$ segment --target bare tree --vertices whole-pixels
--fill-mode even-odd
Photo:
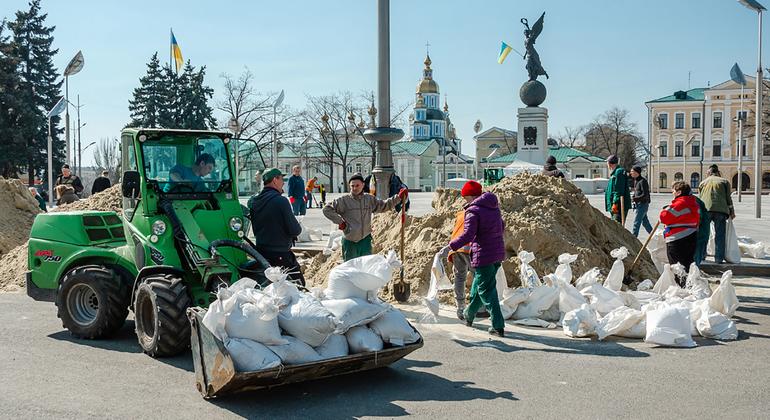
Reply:
[[[119,179],[119,174],[121,170],[121,155],[118,139],[101,138],[95,146],[94,156],[95,162],[98,167],[108,171],[111,182],[114,183]]]
[[[628,168],[637,162],[637,153],[642,152],[646,149],[641,135],[638,131],[636,123],[631,121],[629,110],[613,107],[596,118],[593,122],[588,125],[585,136],[585,151],[596,156],[605,157],[614,154],[618,156],[622,166]]]
[[[585,137],[588,127],[584,125],[575,127],[565,126],[563,132],[559,133],[556,137],[560,147],[578,148],[585,146]]]
[[[762,126],[763,130],[762,142],[763,146],[763,156],[770,156],[770,80],[763,80]],[[754,139],[755,135],[756,107],[756,97],[752,97],[751,100],[744,102],[744,111],[747,111],[746,120],[743,124],[743,139],[744,143],[748,139]],[[732,136],[733,140],[730,146],[733,154],[736,154],[737,140],[737,136]],[[738,123],[735,119],[733,122],[733,132],[738,133]],[[748,154],[751,155],[751,149],[745,145]]]

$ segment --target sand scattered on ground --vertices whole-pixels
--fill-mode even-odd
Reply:
[[[540,175],[521,174],[505,179],[488,189],[498,196],[505,224],[505,243],[507,258],[502,263],[510,288],[519,286],[519,260],[516,255],[522,250],[533,252],[537,258],[532,265],[541,277],[554,271],[558,263],[558,256],[566,252],[580,255],[572,267],[575,278],[595,266],[606,276],[614,260],[609,255],[611,250],[624,245],[630,252],[624,262],[628,269],[642,245],[632,234],[591,205],[580,190],[569,181]],[[408,216],[405,237],[405,280],[411,284],[412,296],[425,296],[429,286],[431,265],[434,254],[448,243],[456,212],[462,208],[463,201],[458,190],[440,189],[434,193],[432,204],[434,212],[421,217]],[[373,253],[391,249],[399,250],[400,218],[393,213],[375,215],[373,222]],[[308,261],[305,267],[305,276],[312,285],[325,285],[328,274],[341,260],[341,250],[329,256],[319,255]],[[656,279],[658,275],[648,253],[645,252],[632,273],[627,274],[637,282],[647,278]]]
[[[0,177],[0,257],[27,241],[35,215],[41,212],[37,202],[30,193],[27,186],[17,179],[7,179]]]

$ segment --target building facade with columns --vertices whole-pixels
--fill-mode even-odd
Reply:
[[[739,159],[742,164],[742,191],[752,191],[757,181],[762,182],[763,191],[770,189],[770,153],[766,137],[762,148],[762,173],[757,176],[754,172],[754,108],[755,78],[746,76],[747,84],[742,90],[740,85],[731,80],[706,88],[699,88],[681,91],[644,103],[648,109],[649,123],[648,132],[652,153],[649,178],[651,187],[655,192],[668,192],[674,181],[685,180],[695,189],[706,174],[710,165],[717,164],[723,177],[729,180],[734,190],[738,187]],[[742,114],[746,120],[741,134],[738,118]],[[766,127],[763,131],[767,132],[770,127]]]

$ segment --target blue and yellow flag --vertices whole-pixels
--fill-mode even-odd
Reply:
[[[175,62],[177,74],[183,66],[183,57],[179,46],[176,40],[172,29],[171,32],[171,54]]]
[[[512,50],[512,48],[504,42],[502,42],[501,50],[499,54],[498,61],[499,64],[502,64],[508,55]]]

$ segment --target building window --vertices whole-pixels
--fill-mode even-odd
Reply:
[[[668,186],[667,183],[667,174],[665,173],[660,173],[659,178],[660,182],[659,186],[661,187],[659,188],[665,188]]]
[[[712,156],[715,157],[720,157],[722,156],[722,152],[721,141],[719,140],[714,140],[713,143],[712,152]]]
[[[697,129],[701,128],[701,114],[699,113],[693,113],[692,116],[692,120],[691,124],[693,129]]]
[[[660,143],[659,150],[659,156],[662,157],[667,157],[668,155],[668,141],[663,141]]]
[[[356,173],[362,173],[362,164],[360,163],[356,163],[355,167],[356,171]]]
[[[713,115],[713,121],[712,128],[722,128],[722,112],[714,112]]]
[[[700,181],[700,174],[696,172],[695,172],[691,174],[690,181],[690,186],[693,190],[694,189],[698,188]]]
[[[658,118],[659,128],[663,130],[668,129],[668,114],[664,113],[658,115]]]
[[[700,140],[696,140],[691,143],[691,156],[696,157],[700,156]]]
[[[674,182],[684,181],[683,180],[683,174],[680,172],[676,172],[674,176]]]
[[[492,144],[487,148],[492,149],[499,149],[500,147],[500,145],[496,144]]]
[[[675,129],[684,129],[684,113],[676,113],[675,116]]]
[[[675,141],[675,157],[682,157],[683,155],[683,141]]]

